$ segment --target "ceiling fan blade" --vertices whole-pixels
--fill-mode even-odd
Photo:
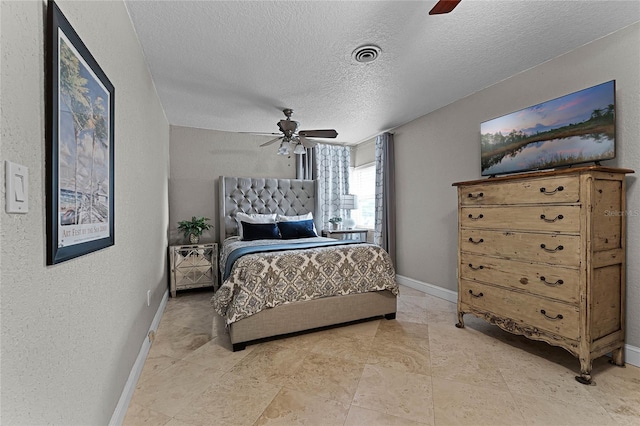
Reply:
[[[302,130],[297,133],[301,136],[309,137],[330,138],[336,138],[338,134],[336,130],[330,129],[327,129],[323,130]]]
[[[458,4],[462,0],[439,0],[431,10],[430,9],[429,15],[445,14],[451,12]]]
[[[242,134],[247,134],[259,136],[274,136],[281,135],[281,133],[277,132],[273,132],[269,133],[265,132],[236,132]]]
[[[318,141],[315,141],[311,139],[308,139],[304,136],[300,136],[300,141],[302,145],[306,148],[311,148],[315,147],[318,143]]]
[[[281,139],[282,139],[282,137],[278,137],[278,138],[273,139],[262,144],[259,146],[262,147],[267,146],[272,144],[276,142]]]

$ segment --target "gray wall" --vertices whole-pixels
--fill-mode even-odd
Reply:
[[[46,4],[41,1],[1,2],[1,80],[0,88],[2,164],[0,174],[4,182],[4,159],[29,167],[29,212],[23,215],[5,214],[3,182],[0,206],[0,247],[1,379],[2,424],[12,425],[41,424],[89,425],[108,424],[156,311],[167,288],[166,257],[168,218],[168,178],[169,128],[126,9],[122,2],[59,2],[60,7],[115,87],[115,246],[53,266],[46,266],[45,194],[44,83],[44,28]],[[151,307],[146,306],[147,289],[152,291]]]
[[[395,129],[397,220],[397,271],[400,275],[455,291],[457,258],[457,198],[453,182],[480,178],[480,154],[479,131],[481,122],[572,92],[614,79],[617,87],[617,159],[605,164],[633,169],[640,173],[640,52],[640,23],[634,25],[549,61]],[[640,348],[640,264],[636,259],[640,258],[640,190],[635,174],[627,177],[628,191],[628,209],[635,213],[628,217],[627,245],[628,249],[627,284],[627,343]]]
[[[288,157],[276,155],[278,147],[277,142],[264,148],[258,145],[274,138],[269,136],[259,136],[175,126],[171,126],[170,141],[171,174],[169,189],[170,242],[180,244],[184,242],[184,236],[177,231],[177,222],[196,216],[204,216],[210,218],[215,229],[204,234],[201,241],[206,242],[218,241],[218,176],[295,178],[295,156]]]

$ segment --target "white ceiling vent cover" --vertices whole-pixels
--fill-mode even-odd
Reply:
[[[369,63],[375,61],[378,57],[381,51],[380,47],[373,45],[365,45],[357,48],[353,51],[352,56],[355,61],[362,63]]]

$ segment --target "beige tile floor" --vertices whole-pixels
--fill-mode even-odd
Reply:
[[[465,316],[466,329],[456,329],[456,305],[402,286],[396,320],[375,320],[248,346],[246,350],[234,353],[228,350],[228,341],[212,327],[213,312],[209,305],[211,292],[184,292],[169,300],[125,419],[124,425],[264,425],[268,424],[357,425],[640,425],[640,368],[628,365],[624,369],[608,364],[606,357],[594,361],[593,376],[596,386],[584,386],[573,380],[579,368],[579,362],[564,350],[507,333],[470,316]]]

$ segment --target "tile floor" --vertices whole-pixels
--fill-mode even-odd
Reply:
[[[584,386],[573,380],[579,368],[579,362],[564,350],[507,333],[469,315],[465,316],[465,329],[456,329],[456,305],[402,286],[396,320],[375,320],[249,346],[246,350],[234,353],[228,350],[228,341],[212,327],[213,312],[209,305],[211,292],[186,292],[170,298],[125,419],[124,425],[264,425],[268,424],[357,425],[640,425],[640,368],[628,365],[624,369],[608,364],[606,357],[595,360],[593,372],[595,386]]]

